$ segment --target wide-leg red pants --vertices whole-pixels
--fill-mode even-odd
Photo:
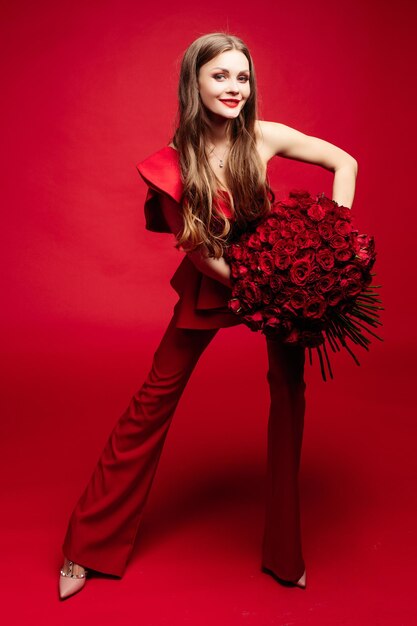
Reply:
[[[172,418],[186,384],[199,358],[219,329],[202,330],[177,328],[173,316],[154,355],[151,369],[141,388],[133,396],[126,410],[113,429],[89,481],[71,515],[63,546],[63,552],[69,559],[93,570],[122,577],[128,562]],[[270,392],[270,408],[268,424],[266,510],[262,552],[262,565],[284,580],[297,581],[304,572],[304,561],[302,556],[298,480],[305,411],[304,348],[287,345],[276,339],[266,338],[269,369],[267,375]]]

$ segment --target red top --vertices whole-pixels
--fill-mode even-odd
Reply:
[[[170,281],[171,285],[180,297],[175,307],[176,325],[179,328],[207,329],[231,326],[241,323],[240,319],[227,309],[227,302],[231,296],[231,289],[219,281],[208,276],[199,271],[186,254]],[[137,164],[138,172],[148,186],[144,209],[147,230],[164,233],[172,233],[164,217],[160,202],[160,194],[165,194],[181,207],[183,188],[180,169],[178,151],[170,146],[166,146]],[[226,215],[230,219],[234,219],[229,205],[219,195],[215,200],[215,207]],[[228,195],[224,192],[225,200]]]

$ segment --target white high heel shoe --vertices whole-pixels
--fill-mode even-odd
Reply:
[[[303,574],[298,581],[294,583],[297,586],[301,588],[306,588],[306,571],[305,569]]]
[[[69,597],[80,591],[84,587],[88,570],[84,568],[84,573],[80,574],[73,574],[73,568],[74,562],[65,557],[64,566],[60,571],[59,586],[59,595],[61,600]]]

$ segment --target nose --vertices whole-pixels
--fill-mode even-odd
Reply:
[[[229,85],[227,91],[229,93],[238,94],[239,92],[239,84],[236,80],[230,79],[229,81]]]

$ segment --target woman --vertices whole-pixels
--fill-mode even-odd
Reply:
[[[187,49],[182,61],[179,84],[179,109],[178,126],[171,143],[138,164],[138,171],[149,187],[145,205],[146,229],[174,234],[176,247],[186,253],[170,283],[180,296],[167,329],[155,353],[148,376],[115,426],[90,479],[71,516],[63,545],[64,561],[60,575],[60,598],[66,598],[83,588],[89,569],[122,577],[125,571],[173,414],[188,380],[200,356],[219,329],[241,323],[240,319],[228,310],[227,302],[231,295],[230,267],[223,258],[224,247],[250,224],[269,212],[274,195],[268,183],[267,163],[276,155],[317,164],[334,172],[333,200],[350,208],[354,197],[357,163],[354,158],[340,148],[279,123],[258,120],[256,82],[252,57],[241,39],[224,33],[212,33],[198,38]],[[266,513],[262,550],[262,570],[282,582],[306,588],[306,573],[301,546],[298,480],[305,410],[304,349],[299,346],[288,346],[273,338],[266,337],[269,368],[267,374],[270,393],[270,408],[268,425]]]

